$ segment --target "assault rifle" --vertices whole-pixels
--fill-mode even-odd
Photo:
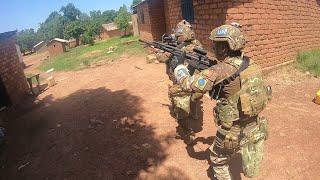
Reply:
[[[173,56],[178,57],[184,57],[184,61],[186,62],[195,69],[200,70],[200,71],[208,68],[216,64],[216,60],[212,60],[207,57],[207,52],[204,50],[199,48],[195,48],[193,53],[185,52],[185,51],[173,46],[168,45],[164,43],[155,41],[153,42],[146,42],[148,41],[138,40],[143,43],[144,43],[149,46],[171,53]],[[172,66],[175,66],[179,64],[176,64]]]
[[[176,47],[178,46],[178,42],[175,36],[173,35],[163,34],[162,37],[162,41],[164,44]]]

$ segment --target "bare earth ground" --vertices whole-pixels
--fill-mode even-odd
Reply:
[[[203,123],[199,121],[194,123],[197,130],[198,141],[196,145],[188,148],[181,139],[176,138],[176,128],[177,124],[171,116],[168,108],[167,87],[169,81],[165,73],[165,68],[163,64],[146,64],[144,57],[129,57],[120,62],[96,68],[76,72],[60,73],[55,73],[58,84],[42,93],[24,112],[21,116],[10,121],[8,142],[1,159],[3,167],[0,171],[0,179],[8,180],[23,179],[78,179],[82,180],[99,179],[209,179],[207,172],[209,166],[207,149],[212,142],[216,129],[212,115],[213,102],[207,97],[203,97]],[[309,77],[290,68],[285,68],[268,75],[267,82],[273,86],[274,95],[271,105],[262,113],[270,119],[271,138],[267,141],[265,154],[260,175],[257,179],[317,179],[320,175],[320,147],[319,142],[320,130],[320,106],[311,103],[315,93],[320,87],[320,79]],[[238,156],[232,160],[232,171],[236,179],[246,179],[241,173],[240,160]]]

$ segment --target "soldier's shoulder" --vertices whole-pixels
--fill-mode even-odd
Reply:
[[[218,74],[230,74],[228,73],[232,72],[236,71],[236,68],[232,65],[228,63],[223,62],[219,62],[219,63],[209,68],[210,71],[213,71],[217,73]]]
[[[243,58],[239,57],[231,57],[227,58],[224,62],[224,63],[232,66],[238,69],[239,68],[240,68],[244,60]]]
[[[202,44],[199,42],[201,41],[199,41],[195,39],[195,40],[192,41],[192,44],[199,47],[202,47]]]

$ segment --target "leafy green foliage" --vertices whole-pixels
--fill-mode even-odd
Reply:
[[[47,61],[44,61],[40,68],[41,70],[46,71],[52,68],[58,71],[62,71],[79,70],[90,65],[95,62],[101,61],[110,62],[117,61],[123,54],[134,55],[145,55],[145,50],[141,46],[138,41],[138,37],[127,36],[122,38],[118,37],[112,38],[108,40],[104,41],[100,41],[96,43],[92,46],[81,46],[71,49],[67,52],[59,55]],[[108,52],[108,48],[110,48],[113,47],[113,52]],[[129,41],[132,43],[124,43]]]
[[[90,31],[86,31],[83,35],[81,39],[82,43],[85,44],[94,45],[94,37]]]
[[[75,7],[72,3],[67,4],[66,6],[62,6],[60,10],[63,14],[63,16],[68,22],[73,21],[74,21],[78,20],[81,14],[81,11]]]
[[[68,39],[72,38],[76,39],[77,43],[78,46],[79,44],[79,39],[81,35],[85,32],[85,29],[82,22],[78,20],[74,21],[73,21],[69,23],[68,24],[65,29],[65,37]]]
[[[297,61],[299,65],[299,66],[302,70],[311,72],[312,73],[317,76],[320,76],[320,49],[316,49],[314,50],[305,52],[301,52],[298,54]]]
[[[21,50],[23,53],[27,51],[31,51],[34,45],[36,45],[38,43],[38,39],[36,34],[34,30],[35,29],[27,29],[20,31],[17,36],[17,41],[19,45]]]
[[[64,19],[58,12],[54,11],[49,16],[44,22],[40,24],[40,27],[37,32],[37,35],[40,40],[49,40],[55,38],[64,38]]]
[[[120,7],[119,12],[116,18],[115,17],[115,22],[117,25],[117,26],[120,30],[124,30],[124,35],[126,35],[126,31],[129,26],[129,23],[131,16],[127,9],[126,5],[122,5],[124,6]]]
[[[101,25],[105,23],[109,23],[114,21],[118,14],[118,12],[114,10],[107,10],[103,12],[99,11],[91,11],[89,14],[83,13],[72,4],[70,3],[65,6],[61,7],[59,12],[57,11],[52,12],[44,22],[40,23],[40,27],[36,33],[34,30],[27,29],[19,32],[19,44],[23,52],[24,51],[31,50],[32,46],[36,44],[41,41],[48,41],[54,38],[59,38],[64,39],[75,38],[78,44],[80,39],[86,44],[90,44],[94,43],[94,38],[100,34]],[[126,7],[122,7],[121,12],[122,10],[122,18],[124,13],[128,17],[128,13]],[[127,27],[126,23],[121,23],[121,27]]]
[[[90,14],[90,24],[89,22],[90,27],[90,31],[92,31],[94,36],[96,36],[100,34],[101,25],[105,23],[108,23],[113,22],[117,15],[117,12],[114,10],[108,10],[101,13],[101,11],[91,11]]]

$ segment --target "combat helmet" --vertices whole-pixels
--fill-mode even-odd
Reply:
[[[191,24],[185,20],[183,20],[181,21],[177,24],[176,30],[175,28],[174,33],[177,38],[178,37],[183,37],[184,41],[191,41],[195,39],[195,34],[194,32]]]
[[[245,38],[244,34],[240,28],[241,28],[241,25],[237,23],[231,23],[231,25],[223,25],[214,29],[211,33],[209,39],[216,42],[228,42],[230,49],[234,51],[242,50],[245,46],[246,41]]]

